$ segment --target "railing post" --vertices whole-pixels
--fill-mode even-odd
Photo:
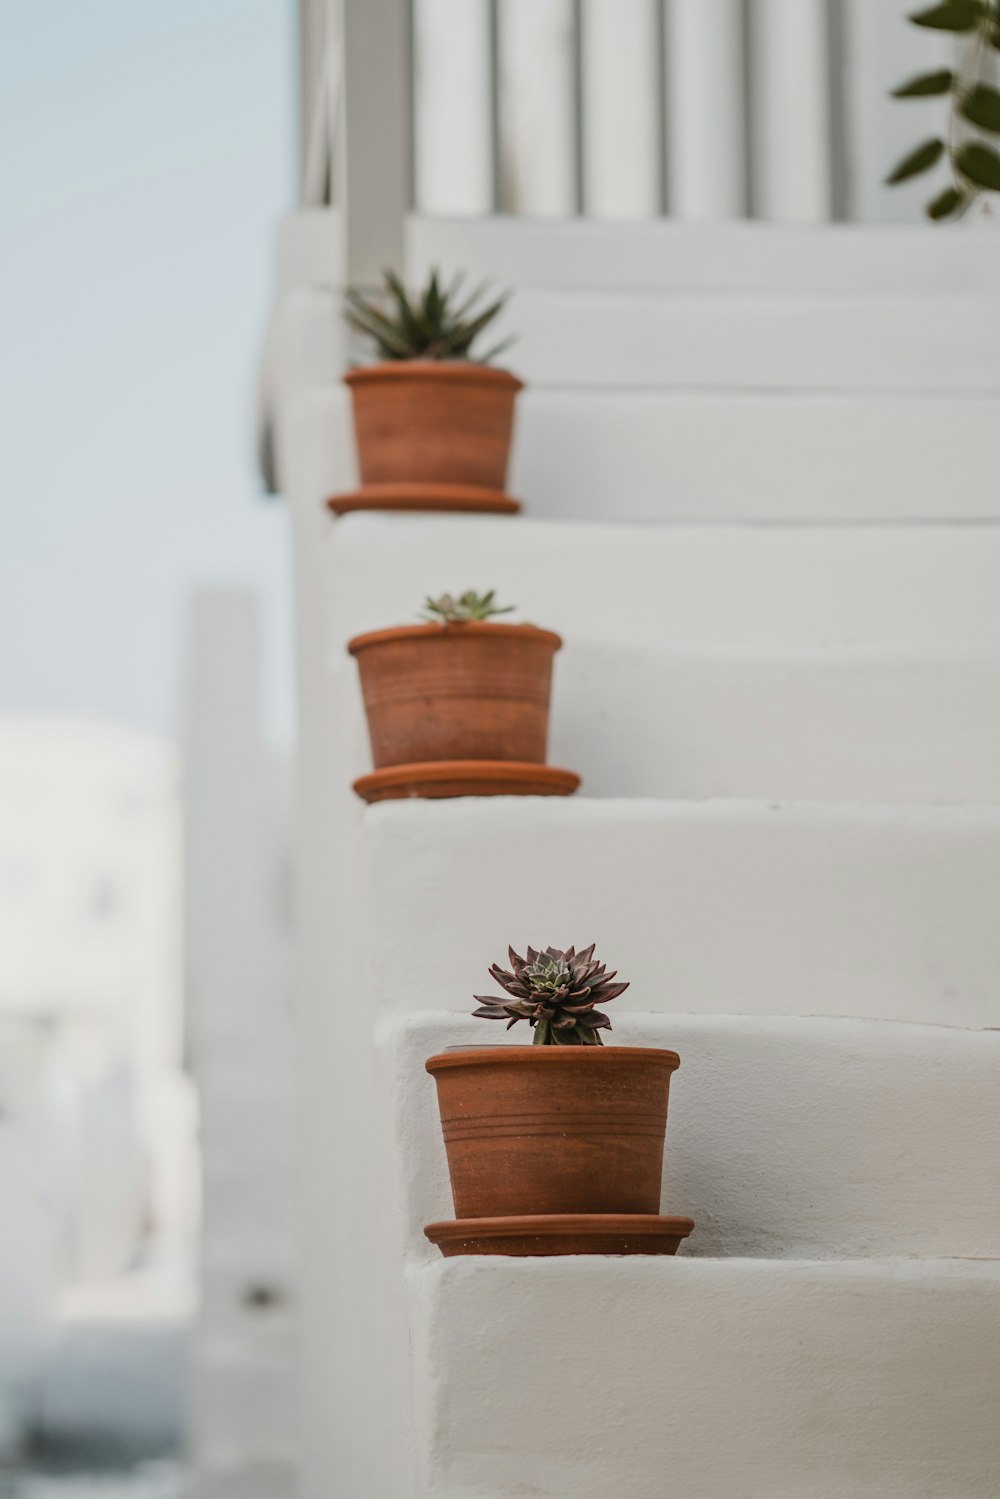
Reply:
[[[657,96],[663,82],[658,51],[663,44],[658,14],[660,0],[619,0],[611,7],[602,0],[581,0],[583,103],[583,203],[586,213],[602,217],[654,217],[660,210],[662,170],[660,101]]]
[[[826,221],[831,215],[830,88],[826,0],[754,0],[751,6],[752,130],[753,158],[753,215],[769,220]]]
[[[497,0],[495,37],[498,102],[497,208],[501,212],[528,216],[565,215],[577,210],[578,173],[575,136],[577,101],[575,94],[574,17],[580,8],[569,0]]]
[[[669,0],[666,25],[667,137],[670,216],[691,220],[740,218],[746,213],[746,189],[744,36],[742,0]]]
[[[494,7],[489,0],[413,0],[413,53],[415,154],[413,204],[420,213],[447,216],[490,213],[494,205],[494,157],[491,41],[491,17]]]
[[[374,285],[385,266],[402,267],[404,218],[411,204],[412,136],[410,0],[333,0],[333,39],[341,55],[341,84],[334,159],[334,200],[343,211],[346,277],[350,284]]]

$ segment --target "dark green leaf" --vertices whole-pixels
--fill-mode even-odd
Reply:
[[[404,358],[413,357],[413,349],[395,324],[372,307],[349,305],[347,311],[348,321],[357,331],[368,334],[378,343],[381,352],[390,358]]]
[[[931,169],[940,159],[944,152],[944,142],[940,139],[932,139],[922,144],[900,162],[886,180],[887,185],[895,185]]]
[[[892,97],[900,99],[942,95],[949,92],[954,82],[954,75],[951,70],[946,69],[931,73],[920,75],[909,80],[892,91]]]
[[[979,83],[961,101],[960,109],[965,118],[985,130],[1000,134],[1000,92],[987,84]]]
[[[984,6],[981,0],[944,0],[944,3],[933,6],[927,10],[913,14],[908,19],[916,25],[927,28],[952,32],[968,32],[974,30],[984,16]]]
[[[966,205],[968,201],[968,195],[957,187],[950,186],[928,204],[926,211],[928,217],[935,221],[940,221],[950,217]]]
[[[505,295],[484,306],[487,290],[485,286],[471,296],[462,292],[463,279],[460,273],[445,284],[437,270],[432,270],[422,291],[410,294],[400,277],[390,269],[384,272],[384,290],[380,292],[352,289],[346,296],[346,313],[352,326],[375,340],[380,356],[391,359],[423,358],[438,359],[463,359],[472,357],[470,348],[475,339],[498,313],[505,300]]]
[[[982,144],[972,142],[962,147],[957,156],[956,161],[958,168],[967,178],[978,186],[994,191],[1000,191],[1000,155],[992,148]]]
[[[503,340],[495,346],[491,347],[489,351],[481,355],[477,355],[476,362],[485,365],[491,364],[514,343],[516,342],[516,337],[512,335]]]

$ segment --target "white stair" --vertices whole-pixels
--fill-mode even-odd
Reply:
[[[525,618],[559,631],[566,637],[566,653],[580,645],[623,646],[633,653],[651,645],[672,654],[808,660],[821,669],[830,658],[941,661],[958,655],[990,660],[1000,648],[1000,605],[994,580],[1000,560],[1000,528],[985,526],[703,525],[634,525],[617,523],[612,509],[604,523],[475,517],[350,515],[327,523],[312,561],[323,578],[330,609],[329,655],[314,664],[321,671],[340,658],[348,634],[416,617],[427,595],[460,586],[495,587]]]
[[[529,1491],[576,1499],[616,1492],[644,1499],[668,1476],[707,1496],[742,1492],[792,1499],[908,1499],[926,1475],[936,1499],[989,1499],[996,1433],[975,1400],[942,1402],[919,1351],[932,1339],[943,1367],[991,1370],[974,1301],[990,1324],[1000,1284],[996,1195],[982,1186],[1000,1173],[993,1093],[1000,1025],[1000,948],[991,893],[1000,886],[999,718],[992,686],[1000,659],[1000,608],[986,565],[1000,536],[971,528],[670,528],[353,518],[335,525],[314,560],[325,585],[325,651],[313,665],[327,708],[314,772],[335,837],[323,864],[332,923],[325,1012],[311,1028],[315,1098],[336,1054],[352,1057],[337,1098],[312,1117],[352,1134],[352,1164],[333,1175],[322,1244],[351,1279],[333,1289],[327,1336],[343,1338],[327,1409],[366,1391],[351,1421],[384,1430],[409,1411],[408,1440],[369,1451],[342,1435],[330,1438],[330,1468],[379,1495],[499,1499]],[[422,1224],[452,1213],[432,1089],[421,1062],[441,1046],[483,1037],[482,1023],[425,1011],[465,1011],[507,943],[594,941],[633,984],[616,1008],[615,1039],[674,1045],[685,1059],[672,1100],[663,1206],[693,1215],[700,1227],[672,1265],[588,1261],[570,1266],[565,1303],[552,1297],[553,1265],[443,1265],[422,1236]],[[422,589],[493,584],[565,639],[556,667],[551,758],[585,771],[585,794],[565,800],[493,799],[360,806],[348,786],[370,764],[356,678],[343,644],[354,631],[410,617],[416,578]],[[580,1368],[593,1368],[609,1413],[591,1425],[547,1397]],[[379,1015],[388,1039],[381,1092],[363,1054]],[[377,1224],[377,1245],[342,1238],[344,1222]],[[516,1412],[498,1413],[497,1393],[514,1388]],[[383,1198],[400,1182],[395,1229]],[[373,1288],[364,1314],[355,1305],[361,1278]],[[382,1134],[383,1115],[396,1110],[395,1136]]]
[[[613,1039],[620,1044],[667,1047],[682,1057],[671,1087],[662,1197],[664,1211],[694,1217],[697,1228],[683,1248],[684,1256],[775,1259],[949,1258],[1000,1259],[1000,1113],[993,1104],[1000,1059],[1000,1032],[861,1020],[719,1015],[640,1014],[633,1006],[617,1015]],[[396,1150],[402,1159],[397,1220],[408,1262],[437,1262],[440,1253],[423,1238],[423,1225],[453,1215],[433,1081],[423,1068],[425,1058],[452,1046],[519,1041],[501,1026],[438,1011],[387,1019],[379,1029],[382,1106],[394,1120]]]
[[[290,225],[281,246],[269,405],[279,470],[296,532],[303,724],[300,845],[306,1224],[304,1425],[307,1499],[337,1491],[378,1499],[648,1499],[676,1488],[705,1499],[995,1499],[1000,1443],[987,1392],[1000,1376],[1000,1145],[994,1087],[1000,1043],[1000,948],[995,911],[1000,869],[1000,536],[992,433],[998,397],[993,246],[955,236],[818,234],[413,222],[409,267],[466,265],[517,287],[518,364],[532,379],[522,405],[510,488],[528,503],[523,519],[326,515],[323,500],[356,481],[342,368],[338,223],[334,213]],[[445,1045],[503,1036],[463,1014],[507,943],[591,942],[633,983],[614,1008],[615,1039],[675,1046],[684,1059],[671,1098],[663,1209],[692,1214],[699,1226],[677,1260],[441,1261],[420,1230],[452,1210],[427,1055]],[[492,586],[527,619],[560,631],[549,759],[583,772],[582,796],[360,806],[349,784],[371,765],[349,636],[414,618],[428,592]]]
[[[1000,1381],[1000,1263],[946,1260],[762,1261],[581,1259],[575,1260],[451,1260],[425,1269],[409,1280],[415,1363],[421,1395],[416,1415],[414,1492],[425,1499],[513,1499],[530,1493],[577,1499],[645,1499],[670,1491],[782,1499],[968,1499],[993,1493],[1000,1456],[1000,1432],[987,1393]]]
[[[485,985],[488,963],[505,957],[507,945],[598,942],[603,956],[633,984],[621,1007],[674,1012],[841,1015],[974,1026],[1000,1024],[1000,936],[993,897],[1000,886],[1000,806],[933,807],[726,802],[601,801],[578,799],[481,799],[474,802],[410,802],[372,807],[364,816],[368,904],[367,947],[376,1002],[389,1009],[466,1008],[469,994]]]
[[[426,591],[493,585],[529,619],[561,631],[565,645],[556,659],[550,760],[581,772],[586,796],[722,797],[871,802],[980,802],[1000,799],[1000,601],[993,581],[1000,567],[1000,531],[909,529],[657,528],[426,518],[415,520],[351,516],[337,523],[319,560],[329,597],[328,664],[338,695],[352,778],[369,767],[369,753],[354,668],[343,642],[362,629],[414,619]],[[598,609],[593,589],[555,586],[550,570],[555,556],[560,575],[590,579],[614,607]]]
[[[433,1084],[421,1064],[434,1051],[482,1040],[482,1021],[429,1013],[386,1021],[381,1028],[381,1105],[394,1117],[399,1199],[392,1221],[407,1272],[405,1286],[417,1395],[411,1453],[420,1499],[512,1499],[526,1490],[599,1499],[611,1492],[647,1499],[652,1474],[698,1491],[822,1499],[865,1493],[895,1499],[922,1492],[949,1499],[988,1494],[1000,1442],[989,1401],[970,1400],[965,1369],[987,1384],[1000,1373],[996,1341],[1000,1325],[1000,1116],[994,1106],[1000,1033],[869,1021],[626,1014],[615,1028],[619,1042],[676,1048],[682,1064],[672,1083],[663,1186],[663,1210],[693,1216],[697,1227],[677,1260],[442,1261],[421,1232],[424,1223],[453,1215]],[[382,1360],[389,1364],[404,1357],[390,1282],[380,1302]],[[594,1402],[588,1421],[569,1394],[568,1370],[594,1371]],[[533,1392],[517,1405],[516,1440],[510,1442],[510,1391]]]

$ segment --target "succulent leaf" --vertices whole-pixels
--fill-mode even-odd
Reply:
[[[472,343],[499,314],[508,299],[507,292],[484,304],[490,290],[486,283],[463,295],[464,278],[460,272],[443,288],[437,271],[433,270],[426,286],[420,294],[409,293],[400,277],[390,269],[383,272],[384,288],[375,294],[353,289],[346,294],[344,308],[348,324],[374,341],[379,358],[390,361],[416,359],[451,360],[472,360]],[[475,361],[488,364],[508,343],[509,339]]]
[[[507,1028],[524,1018],[534,1032],[533,1045],[602,1045],[600,1031],[611,1028],[610,1018],[595,1006],[609,1003],[629,988],[628,982],[614,982],[617,976],[595,958],[593,944],[578,952],[572,947],[562,950],[550,946],[540,951],[528,946],[524,958],[511,947],[507,950],[511,968],[507,970],[494,962],[488,973],[512,1000],[476,995],[476,1017],[507,1020]]]
[[[422,617],[438,623],[455,624],[484,621],[494,616],[513,612],[516,606],[496,606],[493,601],[496,595],[495,588],[481,595],[473,590],[468,590],[457,598],[447,592],[436,599],[428,597],[425,601]]]

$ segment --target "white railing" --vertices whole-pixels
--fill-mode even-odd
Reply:
[[[351,270],[397,259],[403,213],[451,216],[502,213],[529,216],[799,221],[919,219],[924,185],[900,191],[884,188],[885,169],[919,134],[940,128],[941,100],[892,102],[887,90],[902,77],[948,57],[948,38],[904,24],[909,0],[300,0],[306,202],[337,201],[350,208]]]

